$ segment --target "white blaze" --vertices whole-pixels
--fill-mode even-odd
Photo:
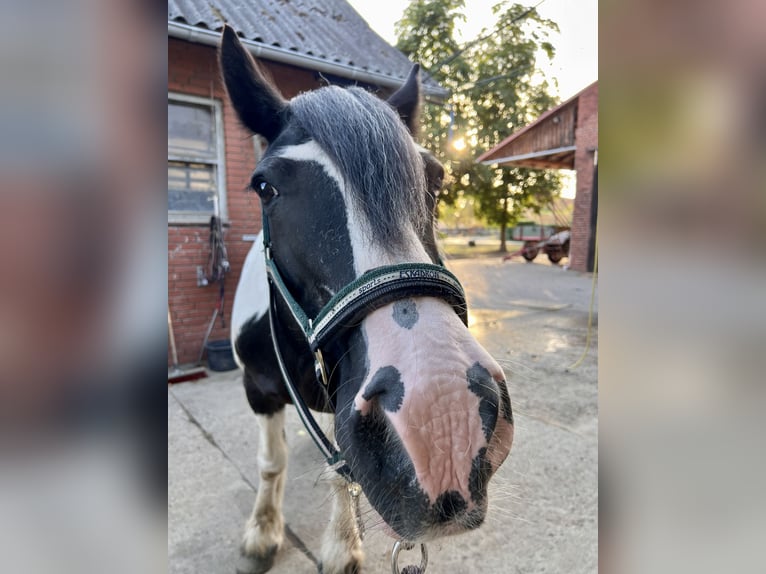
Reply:
[[[430,263],[430,259],[409,222],[404,223],[405,250],[396,256],[392,256],[379,246],[370,241],[369,225],[363,212],[359,207],[353,193],[349,190],[343,177],[335,164],[316,142],[312,140],[301,144],[281,148],[275,155],[283,158],[301,161],[312,161],[320,165],[326,174],[335,181],[341,193],[345,205],[350,242],[352,247],[355,271],[357,278],[367,271],[376,267],[404,262],[421,262]]]

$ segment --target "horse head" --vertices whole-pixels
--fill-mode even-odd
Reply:
[[[327,369],[327,389],[321,389],[305,356],[309,351],[284,301],[277,301],[274,311],[277,319],[274,333],[300,383],[301,393],[312,408],[331,410],[335,415],[335,438],[355,478],[371,503],[397,537],[420,541],[473,529],[482,523],[487,510],[487,482],[509,453],[513,435],[513,418],[503,370],[475,340],[451,304],[438,297],[412,295],[375,306],[362,318],[344,328],[321,349]],[[251,187],[258,193],[271,238],[271,253],[289,290],[308,317],[314,317],[335,294],[370,271],[383,266],[438,263],[432,211],[444,171],[435,159],[413,142],[420,91],[416,67],[403,87],[385,102],[358,88],[324,87],[286,100],[264,75],[228,26],[224,31],[220,57],[225,86],[232,104],[244,126],[270,142],[252,177]]]

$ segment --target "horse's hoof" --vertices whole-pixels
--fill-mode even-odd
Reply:
[[[278,549],[278,546],[274,545],[268,549],[264,555],[256,556],[250,556],[241,554],[238,561],[236,569],[236,574],[264,574],[273,566]]]

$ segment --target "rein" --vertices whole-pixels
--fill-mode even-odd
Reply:
[[[308,433],[325,458],[329,466],[350,483],[354,482],[352,472],[339,449],[323,432],[300,395],[288,372],[276,335],[276,296],[280,297],[287,306],[309,345],[314,358],[317,379],[328,393],[329,380],[322,352],[323,346],[340,333],[357,325],[369,313],[394,301],[413,296],[425,296],[441,298],[451,305],[463,322],[467,325],[467,309],[464,292],[457,278],[440,264],[411,263],[383,266],[369,271],[343,288],[330,299],[314,317],[310,318],[286,286],[272,253],[272,247],[267,216],[263,212],[262,225],[266,268],[269,286],[269,322],[273,346],[286,387],[301,420]]]

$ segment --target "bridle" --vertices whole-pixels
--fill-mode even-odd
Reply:
[[[274,350],[285,385],[303,424],[310,436],[324,456],[329,466],[350,483],[354,482],[352,474],[339,449],[323,432],[300,395],[288,372],[280,349],[275,327],[277,296],[284,302],[309,345],[314,360],[316,377],[329,397],[329,380],[322,350],[332,339],[356,326],[371,312],[397,300],[414,296],[423,296],[441,298],[451,305],[463,322],[467,326],[467,308],[464,291],[458,279],[441,265],[421,263],[408,263],[378,267],[367,272],[338,291],[311,319],[288,289],[273,256],[268,217],[262,209],[262,227],[265,259],[269,288],[269,324]]]

